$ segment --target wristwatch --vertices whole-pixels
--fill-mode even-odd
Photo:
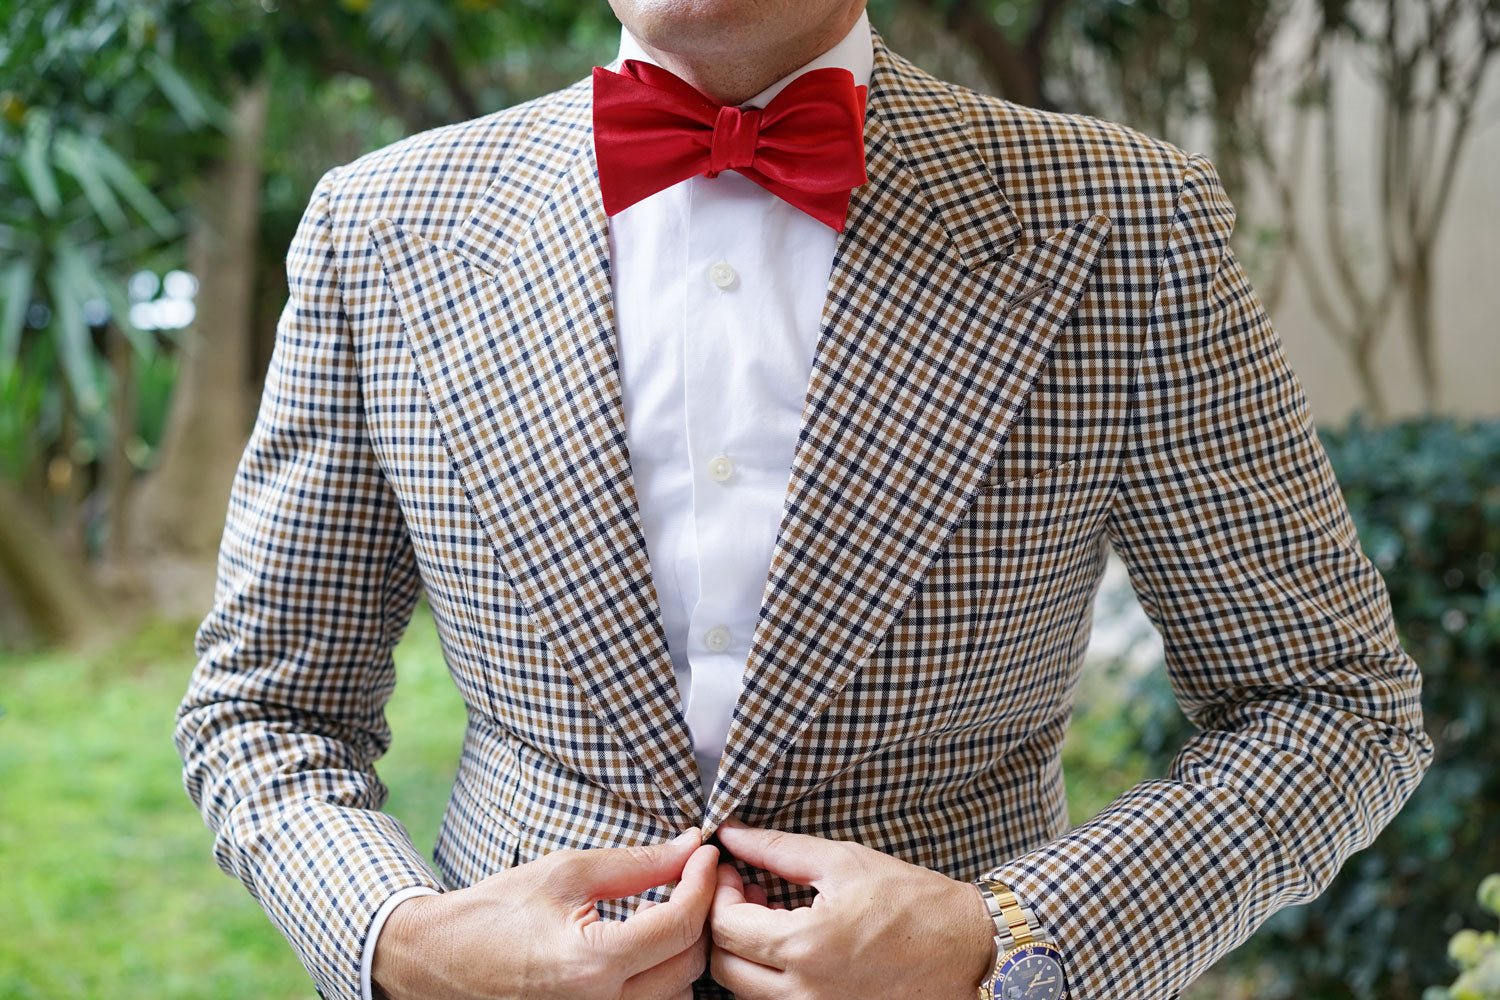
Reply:
[[[1042,932],[1033,914],[1008,887],[996,881],[978,880],[977,885],[996,927],[997,958],[993,968],[977,989],[979,1000],[1064,1000],[1068,995],[1062,952]]]

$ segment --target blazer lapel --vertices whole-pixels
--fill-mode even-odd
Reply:
[[[539,635],[628,754],[655,780],[656,791],[622,781],[622,790],[675,829],[699,819],[704,805],[650,571],[627,451],[610,286],[607,223],[596,184],[587,88],[576,86],[560,97],[556,115],[501,167],[504,175],[481,199],[473,215],[443,247],[385,220],[371,227],[442,437],[500,565],[533,616]]]
[[[967,509],[1090,276],[1110,227],[1105,217],[1091,217],[1037,245],[1016,249],[1022,228],[989,169],[970,145],[973,129],[963,121],[947,87],[889,52],[877,32],[866,124],[868,183],[854,193],[848,224],[838,241],[785,504],[741,692],[703,826],[708,833],[735,810],[776,760],[870,657]]]

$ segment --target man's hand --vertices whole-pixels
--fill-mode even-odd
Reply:
[[[465,889],[405,900],[394,908],[376,944],[371,978],[389,1000],[547,1000],[551,998],[603,997],[612,1000],[689,1000],[692,983],[706,967],[708,944],[705,924],[714,889],[717,848],[701,844],[701,832],[692,830],[669,842],[648,847],[557,851],[529,863],[497,873]],[[624,921],[603,921],[594,902],[626,896],[676,880],[669,902],[643,908]]]
[[[718,865],[718,884],[709,919],[713,943],[711,966],[715,980],[743,1000],[804,1000],[856,996],[895,996],[936,1000],[971,1000],[993,957],[994,928],[977,887],[853,843],[750,827],[731,820],[718,827],[718,840],[733,856],[794,883],[813,886],[819,891],[811,906],[789,909],[767,907],[760,888],[746,886],[729,863]]]

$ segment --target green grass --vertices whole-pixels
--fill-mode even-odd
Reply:
[[[191,625],[157,625],[100,654],[45,653],[0,657],[0,974],[0,999],[61,998],[267,1000],[315,997],[310,982],[286,943],[237,881],[219,872],[211,856],[212,837],[183,791],[170,731],[193,662]],[[424,605],[397,652],[399,684],[388,711],[394,743],[378,769],[392,791],[387,809],[404,822],[418,847],[429,853],[457,761],[464,723],[463,706],[446,673],[434,627]],[[1142,766],[1107,687],[1086,690],[1064,753],[1074,820],[1085,819],[1140,776]]]
[[[1124,709],[1122,683],[1117,675],[1091,664],[1085,670],[1076,699],[1074,712],[1062,750],[1070,822],[1077,826],[1095,816],[1123,792],[1148,776],[1147,756],[1139,746],[1139,733]]]
[[[211,856],[212,836],[181,788],[180,765],[171,741],[173,718],[192,666],[192,625],[154,626],[117,647],[92,655],[53,653],[0,657],[0,981],[0,996],[10,1000],[41,998],[201,998],[259,1000],[315,997],[310,981],[285,942],[237,880],[220,873]],[[398,653],[398,686],[389,710],[394,745],[379,767],[392,792],[387,809],[404,821],[418,847],[429,853],[457,760],[465,719],[461,702],[447,675],[429,614],[421,609]]]

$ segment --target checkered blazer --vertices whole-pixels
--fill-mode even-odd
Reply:
[[[374,911],[400,887],[456,888],[556,849],[654,843],[700,821],[710,833],[724,818],[855,841],[960,879],[996,877],[1015,887],[1067,953],[1077,1000],[1168,998],[1282,906],[1315,897],[1350,853],[1368,844],[1416,785],[1432,750],[1421,726],[1418,668],[1399,646],[1383,581],[1361,550],[1300,385],[1228,242],[1235,214],[1209,161],[1110,122],[1018,107],[935,79],[888,49],[876,32],[866,131],[869,183],[854,191],[848,228],[839,236],[779,534],[717,785],[703,802],[652,583],[627,454],[614,339],[607,229],[595,178],[588,81],[483,118],[417,135],[329,172],[318,185],[289,255],[290,291],[256,424],[233,489],[214,599],[175,732],[188,790],[216,834],[216,859],[262,903],[327,997],[357,998],[360,952]],[[1174,691],[1198,729],[1166,776],[1132,788],[1087,824],[1068,830],[1059,758],[1108,546],[1118,552],[1163,643]],[[390,741],[382,709],[395,681],[391,653],[424,591],[469,718],[461,760],[430,868],[393,817],[373,766]],[[775,901],[805,905],[813,891],[746,868]],[[599,904],[608,919],[632,912],[634,898]],[[698,996],[728,995],[705,978]]]

